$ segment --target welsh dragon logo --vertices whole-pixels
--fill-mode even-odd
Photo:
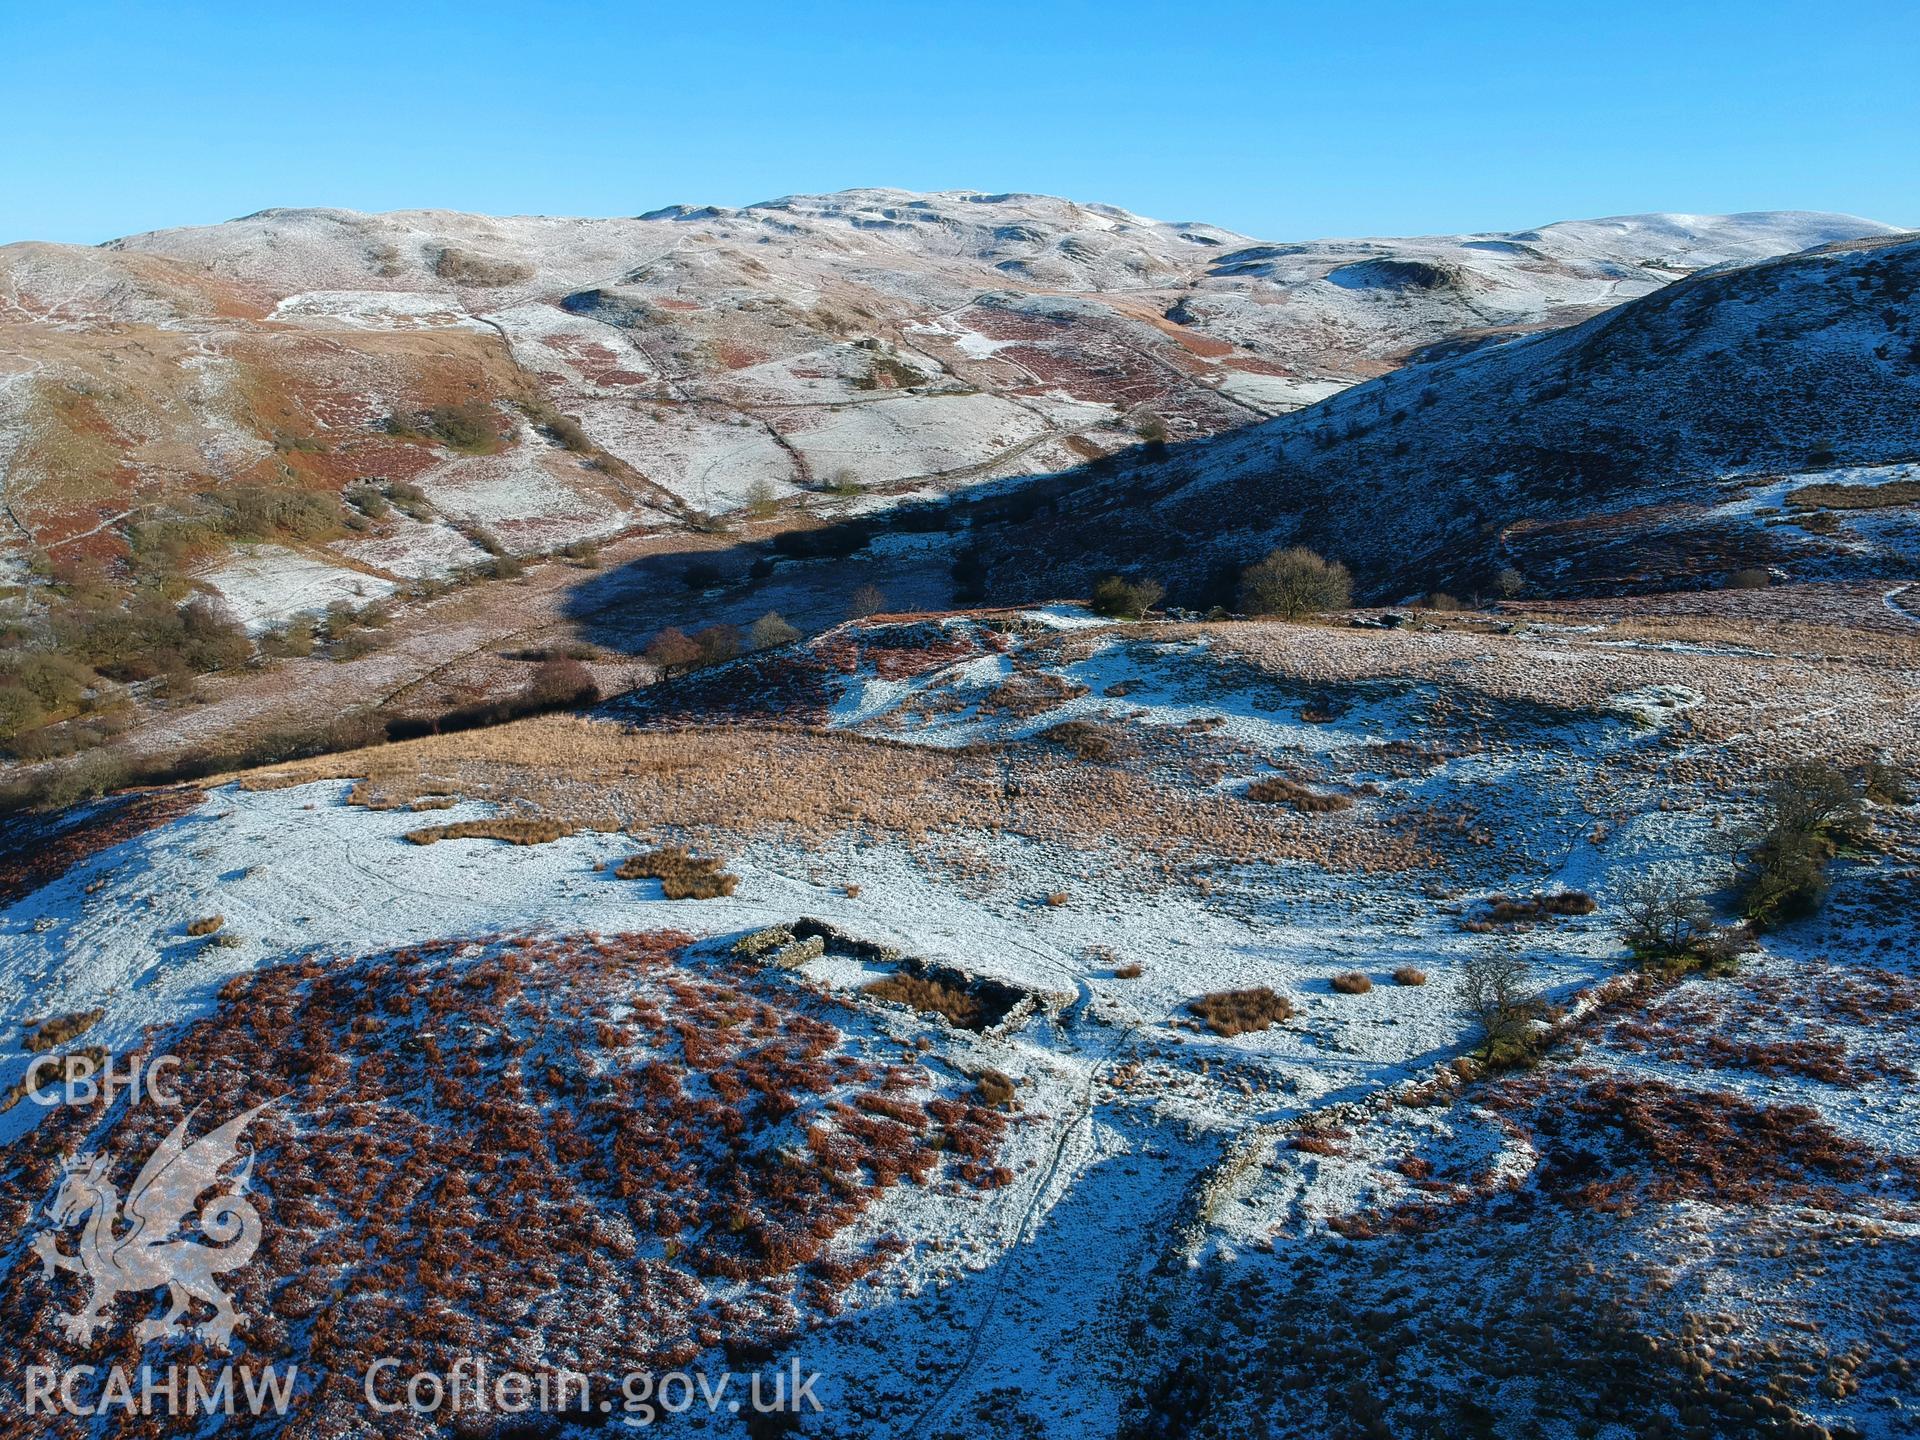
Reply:
[[[124,1204],[108,1178],[113,1156],[85,1153],[66,1162],[63,1178],[47,1216],[61,1230],[89,1216],[74,1256],[60,1251],[54,1231],[42,1230],[32,1245],[49,1279],[62,1270],[83,1274],[94,1287],[85,1308],[60,1317],[68,1340],[86,1343],[108,1323],[108,1311],[119,1294],[167,1287],[171,1308],[163,1318],[144,1321],[136,1332],[140,1342],[196,1334],[224,1352],[240,1315],[213,1278],[246,1265],[259,1245],[262,1222],[244,1195],[254,1161],[251,1152],[237,1172],[221,1178],[238,1156],[238,1139],[265,1104],[243,1113],[190,1144],[185,1140],[189,1117],[182,1118],[143,1165]],[[198,1213],[199,1228],[211,1245],[176,1236],[201,1195],[216,1187],[219,1191]],[[195,1327],[188,1312],[195,1298],[211,1306],[217,1314]]]

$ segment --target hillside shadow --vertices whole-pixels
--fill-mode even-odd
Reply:
[[[690,632],[716,623],[745,627],[772,610],[806,634],[850,618],[855,592],[870,584],[881,592],[887,612],[931,610],[981,603],[1014,604],[1049,598],[1061,567],[995,563],[1030,551],[1041,536],[1056,554],[1082,508],[1120,504],[1168,474],[1176,450],[1210,443],[1207,436],[1181,445],[1143,444],[1067,470],[1033,474],[874,514],[759,538],[736,537],[702,545],[639,556],[582,581],[570,590],[563,613],[585,639],[607,650],[637,656],[660,630],[673,626]]]

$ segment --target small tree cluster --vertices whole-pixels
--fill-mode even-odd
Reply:
[[[1697,889],[1679,872],[1665,868],[1646,870],[1626,880],[1617,895],[1620,937],[1642,962],[1682,962],[1698,958],[1714,931],[1713,916]]]
[[[1740,909],[1753,924],[1761,927],[1813,911],[1825,896],[1827,863],[1842,846],[1864,838],[1864,816],[1859,798],[1845,774],[1825,761],[1800,761],[1776,769],[1768,779],[1758,820],[1741,838],[1747,861]]]
[[[1100,615],[1116,618],[1139,619],[1165,596],[1165,587],[1152,578],[1127,579],[1117,575],[1109,575],[1096,582],[1091,593],[1091,608]]]
[[[658,668],[664,677],[706,665],[723,663],[739,657],[743,649],[740,631],[730,624],[718,623],[705,627],[691,637],[678,627],[668,627],[657,634],[643,652],[646,659]],[[762,618],[778,620],[778,615]]]
[[[1242,570],[1237,604],[1244,613],[1295,619],[1308,613],[1345,608],[1351,600],[1351,576],[1345,566],[1336,561],[1328,561],[1304,545],[1276,551]]]

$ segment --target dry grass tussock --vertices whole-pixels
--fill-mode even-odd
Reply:
[[[1370,977],[1360,971],[1341,973],[1333,977],[1330,982],[1331,988],[1338,993],[1350,995],[1357,995],[1369,993],[1373,987]]]
[[[1189,1003],[1188,1009],[1216,1034],[1228,1037],[1267,1029],[1290,1018],[1294,1009],[1288,999],[1266,986],[1247,989],[1209,993]]]
[[[1248,861],[1307,860],[1333,868],[1384,871],[1408,868],[1432,858],[1417,834],[1366,824],[1315,837],[1284,807],[1249,806],[1237,797],[1182,785],[1178,780],[1105,765],[1059,764],[1059,755],[1024,746],[943,751],[851,734],[770,725],[631,731],[611,722],[550,715],[488,729],[428,737],[273,767],[240,780],[255,789],[363,776],[368,793],[402,803],[433,790],[566,818],[578,829],[651,829],[804,842],[855,831],[913,842],[954,830],[1011,831],[1045,842],[1087,846],[1125,835],[1130,849],[1168,857],[1201,854]]]
[[[717,858],[694,856],[683,848],[670,846],[629,857],[618,864],[615,873],[621,879],[653,878],[661,881],[666,899],[705,899],[731,895],[738,886],[738,877],[723,870],[723,861]]]
[[[1317,791],[1286,776],[1265,776],[1252,782],[1246,792],[1248,799],[1261,803],[1284,804],[1302,813],[1331,813],[1351,808],[1353,800],[1345,794]]]
[[[490,817],[482,819],[455,822],[446,825],[425,827],[407,832],[405,838],[416,845],[430,845],[441,840],[470,838],[491,839],[522,846],[548,843],[576,832],[580,827],[560,820],[541,817]]]
[[[23,1038],[23,1048],[32,1053],[43,1053],[65,1044],[97,1023],[104,1013],[101,1009],[96,1008],[86,1011],[49,1017],[29,1024]]]

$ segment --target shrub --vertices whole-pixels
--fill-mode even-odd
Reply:
[[[1130,736],[1114,725],[1086,719],[1073,719],[1054,724],[1039,732],[1038,739],[1068,747],[1080,760],[1092,763],[1109,764],[1119,762],[1134,750]]]
[[[364,658],[382,648],[386,639],[380,635],[363,630],[356,630],[341,635],[330,643],[329,654],[332,659],[339,662],[349,662]]]
[[[1131,979],[1140,978],[1144,973],[1144,966],[1138,962],[1128,962],[1114,967],[1113,972],[1114,978],[1123,979]]]
[[[1485,931],[1495,925],[1529,924],[1553,917],[1574,917],[1593,913],[1598,906],[1591,896],[1581,891],[1563,891],[1520,897],[1497,894],[1488,897],[1481,919],[1467,921],[1464,928],[1475,931]]]
[[[1336,993],[1354,995],[1370,993],[1373,987],[1370,977],[1361,972],[1355,971],[1340,974],[1333,977],[1330,982],[1331,987]]]
[[[431,505],[423,489],[414,483],[405,481],[388,481],[385,487],[385,493],[394,506],[413,519],[424,522],[431,519],[433,513]]]
[[[848,609],[851,618],[860,619],[884,612],[888,605],[887,596],[876,586],[868,582],[857,588],[850,597]]]
[[[46,718],[44,709],[38,698],[24,687],[12,682],[11,677],[0,681],[0,742],[10,741],[40,726]]]
[[[216,914],[197,918],[186,925],[186,934],[192,937],[202,937],[212,935],[221,929],[224,923],[224,916]]]
[[[717,564],[705,559],[689,563],[681,572],[681,580],[684,587],[691,591],[702,591],[720,586],[725,574]]]
[[[202,671],[232,669],[245,664],[252,654],[252,643],[245,630],[220,601],[205,595],[197,596],[181,607],[182,653],[189,667]]]
[[[105,1013],[102,1009],[96,1009],[50,1017],[29,1024],[22,1041],[23,1048],[32,1053],[43,1053],[65,1044],[97,1023]]]
[[[527,705],[535,707],[552,707],[590,704],[599,698],[598,686],[591,672],[578,659],[559,657],[541,661],[523,689],[521,698]]]
[[[1307,547],[1297,546],[1283,550],[1277,549],[1241,572],[1238,607],[1247,614],[1278,615],[1291,620],[1310,612],[1346,608],[1351,598],[1351,576],[1343,564],[1328,561]]]
[[[1109,575],[1097,581],[1092,590],[1091,607],[1096,613],[1114,618],[1139,619],[1165,596],[1165,587],[1158,581],[1148,578],[1129,581],[1117,575]]]
[[[778,492],[770,480],[760,477],[752,482],[747,493],[745,508],[751,518],[763,520],[772,517],[779,508]]]
[[[536,421],[540,429],[569,452],[577,454],[588,454],[594,450],[593,444],[576,417],[543,410],[538,415]]]
[[[263,654],[283,658],[303,657],[311,654],[315,645],[315,628],[311,616],[295,615],[280,625],[262,633],[259,644]]]
[[[969,545],[957,554],[950,567],[950,573],[953,583],[953,598],[956,603],[964,604],[976,602],[985,597],[990,568],[984,553],[977,545]]]
[[[723,623],[717,623],[701,629],[692,639],[698,650],[701,664],[718,664],[727,662],[739,656],[742,650],[741,637],[736,627]]]
[[[448,246],[439,249],[434,260],[434,274],[456,285],[484,288],[496,288],[520,282],[533,277],[533,269],[523,263],[494,260],[471,252]]]
[[[1911,803],[1912,794],[1906,772],[1900,767],[1880,757],[1873,757],[1865,764],[1863,792],[1868,800],[1880,805],[1899,806]]]
[[[1294,1009],[1288,999],[1267,987],[1256,987],[1246,989],[1208,993],[1189,1003],[1188,1010],[1218,1035],[1228,1037],[1250,1032],[1262,1031],[1291,1017]]]
[[[1393,973],[1393,978],[1397,984],[1404,986],[1420,986],[1425,984],[1428,978],[1426,972],[1412,966],[1402,966],[1395,969]]]
[[[777,612],[770,611],[753,623],[748,634],[748,647],[756,652],[776,648],[792,643],[800,638],[800,632]]]
[[[976,1077],[976,1087],[982,1102],[995,1108],[1004,1108],[1012,1105],[1017,1095],[1017,1085],[1013,1079],[1002,1072],[989,1068],[981,1071]]]
[[[392,507],[388,498],[377,486],[370,483],[362,482],[350,486],[344,493],[345,500],[368,518],[376,520],[385,518],[390,512]]]
[[[489,454],[498,449],[500,441],[499,418],[491,406],[482,401],[471,401],[460,404],[434,406],[424,414],[424,434],[447,448],[469,454]]]
[[[1770,574],[1765,568],[1749,567],[1734,571],[1728,577],[1726,582],[1727,588],[1745,590],[1765,588],[1770,584]]]
[[[723,870],[724,861],[717,858],[694,856],[682,847],[669,846],[632,856],[620,862],[615,872],[620,879],[652,878],[660,880],[666,899],[715,898],[732,895],[738,884],[738,877]]]

